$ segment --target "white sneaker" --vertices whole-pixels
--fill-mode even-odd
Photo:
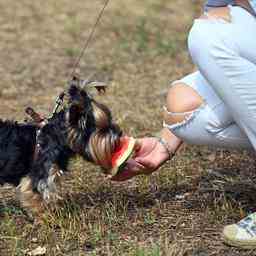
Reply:
[[[223,238],[225,243],[229,245],[244,249],[252,249],[256,248],[256,212],[252,214],[243,219],[239,222],[236,224],[226,226],[223,231]]]

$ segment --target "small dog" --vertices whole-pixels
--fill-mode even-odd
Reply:
[[[104,88],[95,82],[83,81],[75,77],[70,83],[67,92],[60,95],[58,99],[58,103],[52,116],[46,119],[42,118],[31,109],[27,111],[32,117],[33,121],[21,123],[0,120],[0,184],[9,183],[18,187],[18,193],[22,206],[30,209],[37,213],[43,212],[45,204],[57,195],[56,179],[63,173],[67,171],[67,167],[69,159],[77,154],[81,156],[86,160],[107,169],[111,168],[111,156],[118,144],[122,133],[119,127],[113,122],[111,113],[106,106],[94,100],[89,94],[87,89],[90,85],[94,85],[100,91]]]

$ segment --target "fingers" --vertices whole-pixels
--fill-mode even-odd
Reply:
[[[141,149],[142,145],[142,143],[141,139],[137,139],[135,140],[134,151],[137,152]]]
[[[155,165],[151,163],[153,159],[152,158],[148,158],[147,160],[147,157],[155,147],[156,145],[156,139],[154,138],[145,138],[141,139],[136,139],[135,143],[134,150],[133,158],[127,161],[126,167],[119,173],[113,177],[112,176],[111,180],[116,181],[124,181],[130,179],[134,176],[151,172],[151,170],[155,169]]]
[[[138,163],[132,159],[128,161],[126,166],[121,172],[116,175],[112,177],[111,178],[112,181],[123,181],[128,180],[140,174],[143,174],[145,167],[139,163]]]
[[[123,170],[122,174],[118,174],[113,177],[110,178],[111,181],[115,181],[120,182],[128,180],[134,177],[136,175],[130,175],[132,174],[127,171],[129,170]]]
[[[139,163],[133,159],[129,159],[131,160],[128,160],[126,165],[124,169],[129,170],[134,173],[139,172],[143,169],[145,169],[144,165],[143,165],[140,163]]]
[[[144,166],[144,171],[150,172],[156,169],[157,167],[154,161],[151,160],[153,159],[141,158],[138,157],[134,159],[137,163],[143,166]]]

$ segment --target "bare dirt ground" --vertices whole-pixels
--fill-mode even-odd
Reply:
[[[225,246],[221,240],[221,231],[224,225],[237,221],[255,208],[255,157],[247,152],[232,152],[221,150],[213,150],[203,147],[185,146],[174,159],[151,177],[138,177],[131,181],[119,184],[105,181],[99,169],[76,158],[72,163],[72,172],[63,184],[64,202],[55,212],[49,212],[41,225],[34,224],[26,215],[15,198],[14,189],[6,186],[1,189],[0,214],[0,256],[27,255],[40,246],[46,249],[46,255],[120,255],[153,256],[162,255],[171,256],[256,255],[255,251],[242,251]],[[110,107],[116,120],[127,134],[137,137],[153,135],[161,129],[161,112],[169,82],[191,72],[194,68],[187,53],[186,38],[194,18],[198,15],[202,6],[202,1],[167,0],[155,0],[141,1],[130,0],[126,1],[111,1],[98,28],[97,33],[80,66],[80,75],[85,77],[94,72],[99,79],[109,82],[109,89],[107,94],[98,98]],[[80,47],[87,37],[103,3],[99,0],[92,1],[86,0],[6,1],[0,0],[0,60],[0,109],[1,117],[23,121],[25,106],[31,106],[45,114],[49,113],[53,106],[55,97],[64,87]]]

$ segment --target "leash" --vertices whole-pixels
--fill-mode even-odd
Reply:
[[[99,13],[95,23],[94,24],[88,37],[83,47],[82,48],[81,52],[74,65],[73,69],[70,74],[69,76],[70,78],[69,82],[73,77],[75,73],[75,72],[79,65],[83,56],[84,56],[87,49],[88,49],[89,45],[92,40],[95,33],[97,27],[104,13],[106,8],[109,3],[110,0],[106,0],[102,8]]]
[[[68,84],[69,84],[73,81],[78,79],[75,77],[75,73],[78,67],[90,44],[96,31],[97,26],[98,26],[101,19],[110,1],[111,0],[105,0],[105,1],[102,8],[101,9],[93,26],[89,35],[84,45],[81,49],[80,54],[75,62],[73,66],[73,68],[68,77]],[[51,118],[52,117],[58,112],[59,108],[59,107],[63,105],[64,98],[65,96],[65,92],[62,92],[57,98],[55,101],[55,106],[52,112]],[[86,80],[82,81],[82,85],[86,85],[86,83],[90,84],[90,80],[88,79]],[[102,84],[100,85],[99,86],[99,90],[103,90],[100,88],[105,86]],[[79,80],[78,83],[80,82]]]
[[[111,0],[105,0],[105,1],[97,17],[95,22],[85,43],[81,49],[80,54],[75,62],[73,66],[73,68],[68,77],[68,84],[70,84],[74,79],[77,80],[75,76],[75,73],[81,61],[81,60],[85,54],[93,38],[96,31],[96,29],[110,1]],[[55,106],[52,113],[51,117],[55,115],[58,111],[59,107],[62,106],[64,100],[65,94],[65,92],[62,92],[57,98],[55,102]],[[82,84],[90,83],[89,79],[84,81],[82,81]],[[99,85],[99,90],[101,90],[100,86]],[[105,86],[103,85],[102,85],[103,87]]]
[[[90,78],[85,80],[80,80],[75,77],[75,73],[80,63],[82,58],[85,54],[91,42],[96,31],[96,29],[110,1],[111,0],[105,0],[104,4],[99,13],[95,22],[85,43],[81,49],[80,54],[74,64],[72,70],[69,75],[68,80],[68,85],[72,82],[77,82],[84,86],[88,84],[93,84],[93,82],[89,80],[91,79]],[[63,104],[65,96],[65,92],[63,92],[59,94],[59,95],[56,99],[54,108],[51,114],[48,118],[44,118],[40,116],[37,112],[35,112],[33,108],[28,107],[25,111],[26,113],[35,123],[39,124],[44,120],[50,119],[57,113],[59,109]],[[99,83],[95,86],[98,91],[104,90],[105,83]]]

